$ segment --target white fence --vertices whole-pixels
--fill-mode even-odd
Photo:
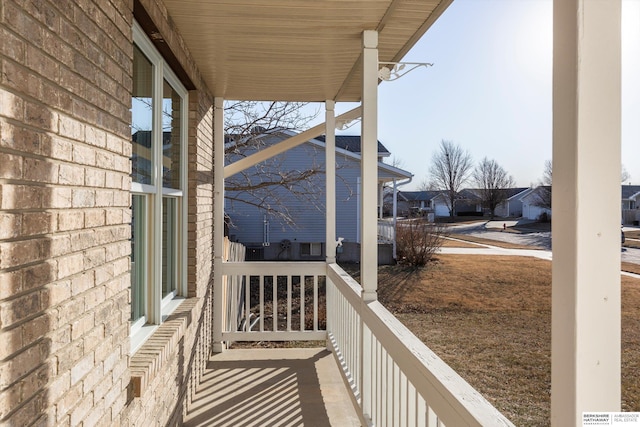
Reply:
[[[514,426],[508,420],[416,337],[377,301],[365,303],[361,297],[362,287],[336,264],[291,262],[230,262],[223,264],[223,276],[236,278],[225,283],[228,306],[240,307],[235,315],[229,315],[224,321],[222,336],[224,341],[326,340],[337,359],[350,390],[352,399],[364,425],[382,427],[427,426]]]
[[[395,228],[393,222],[385,221],[378,221],[378,243],[393,243],[395,240]]]

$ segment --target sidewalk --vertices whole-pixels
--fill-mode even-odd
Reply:
[[[441,247],[438,252],[444,254],[475,255],[512,256],[522,256],[539,258],[552,261],[552,251],[548,250],[520,249],[508,249],[490,245],[469,242],[464,242],[478,245],[478,248],[467,248]],[[621,256],[622,261],[640,264],[640,250],[636,249],[623,248]],[[640,279],[640,275],[627,272],[620,272],[623,275]],[[455,239],[449,238],[449,240],[459,241],[459,239]]]

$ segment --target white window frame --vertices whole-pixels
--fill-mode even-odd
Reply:
[[[149,39],[137,22],[133,21],[133,42],[153,65],[152,128],[153,146],[152,185],[131,182],[131,194],[143,194],[147,196],[147,215],[149,222],[147,239],[145,243],[148,250],[148,279],[146,315],[143,319],[131,323],[131,353],[134,353],[153,332],[184,299],[187,293],[187,186],[188,140],[188,92]],[[162,149],[163,126],[162,118],[163,84],[165,80],[181,98],[180,113],[180,189],[164,188],[162,173],[163,156]],[[177,246],[177,285],[175,291],[162,298],[162,211],[163,197],[175,198],[177,202],[176,234]]]

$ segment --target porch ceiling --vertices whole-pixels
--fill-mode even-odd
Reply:
[[[361,71],[358,67],[361,49],[361,35],[364,30],[377,29],[379,33],[379,61],[384,62],[395,62],[400,60],[453,0],[163,0],[213,94],[227,99],[254,100],[321,101],[332,99],[336,101],[361,101]]]

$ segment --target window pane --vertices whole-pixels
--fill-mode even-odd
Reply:
[[[132,140],[133,144],[132,161],[132,176],[133,182],[144,184],[152,184],[152,116],[153,66],[141,51],[134,44],[133,79],[132,108]]]
[[[131,265],[131,320],[135,321],[146,315],[146,304],[147,300],[146,283],[147,258],[146,239],[147,220],[146,203],[146,197],[141,195],[132,195],[132,235],[131,242],[132,246]]]
[[[177,255],[179,252],[178,244],[177,221],[177,200],[173,198],[163,198],[162,215],[162,292],[163,298],[177,289],[177,271],[178,259]]]
[[[181,98],[165,79],[164,81],[163,88],[163,165],[162,169],[163,183],[163,187],[180,189],[180,141],[181,131],[180,126]]]

